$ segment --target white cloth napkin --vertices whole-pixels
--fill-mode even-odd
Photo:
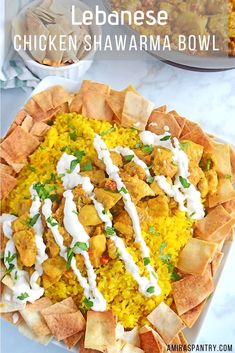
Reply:
[[[4,41],[4,35],[1,35],[0,44],[0,87],[4,89],[19,87],[24,89],[36,87],[40,80],[35,76],[32,73],[24,64],[24,63],[20,56],[14,50],[11,38],[11,25],[12,21],[22,8],[33,1],[30,0],[16,0],[12,1],[6,0],[0,2],[0,33],[5,33],[5,44]]]

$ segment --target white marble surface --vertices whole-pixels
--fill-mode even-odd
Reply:
[[[150,99],[157,105],[167,104],[170,109],[174,109],[195,121],[199,122],[207,131],[217,135],[233,143],[235,134],[235,71],[211,73],[191,72],[169,66],[153,59],[144,54],[142,60],[138,61],[113,62],[96,60],[84,78],[110,83],[114,88],[121,89],[130,83],[136,86],[143,95]],[[213,305],[208,315],[199,338],[200,343],[233,343],[233,349],[235,353],[235,283],[234,278],[235,258],[234,253],[235,247],[233,246],[232,254],[228,260],[226,267],[213,299]],[[8,324],[2,323],[2,353],[12,353],[17,349],[17,353],[25,353],[62,352],[63,350],[51,344],[45,348],[20,336],[18,332]],[[2,92],[2,131],[4,132],[17,111],[27,98],[29,94],[17,89]]]

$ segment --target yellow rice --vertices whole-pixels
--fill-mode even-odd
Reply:
[[[152,225],[157,231],[155,235],[149,231],[149,227],[142,229],[145,240],[151,251],[152,264],[157,270],[159,278],[159,283],[162,291],[161,295],[148,298],[139,293],[137,284],[130,274],[126,271],[125,266],[121,260],[112,260],[106,265],[96,270],[98,286],[107,301],[108,305],[118,317],[119,322],[127,328],[131,328],[137,325],[146,324],[146,317],[162,300],[171,305],[171,274],[167,263],[159,259],[159,250],[162,243],[166,243],[163,253],[171,255],[171,263],[175,266],[179,251],[187,242],[191,234],[192,223],[184,213],[178,212],[168,217],[156,217]],[[100,133],[109,130],[112,126],[107,122],[88,119],[76,114],[62,114],[57,117],[54,124],[50,129],[44,141],[40,146],[30,157],[30,164],[25,167],[18,176],[18,185],[12,192],[4,207],[4,211],[17,214],[19,205],[25,200],[30,199],[29,188],[33,182],[39,181],[44,182],[50,178],[51,174],[56,172],[56,165],[63,152],[60,150],[67,146],[74,150],[84,150],[86,154],[84,161],[91,160],[95,155],[93,144],[94,133]],[[83,297],[83,291],[73,274],[69,271],[55,284],[44,292],[54,303],[72,295],[77,304],[84,310],[82,303]],[[138,131],[131,129],[126,129],[115,126],[116,130],[102,137],[110,148],[120,145],[132,148],[139,142]],[[133,256],[143,275],[145,270],[138,248],[133,242],[127,242],[127,249]],[[70,136],[76,130],[76,138],[74,142]],[[56,187],[61,188],[59,179],[55,181]]]

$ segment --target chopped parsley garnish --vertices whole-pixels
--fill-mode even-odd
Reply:
[[[90,300],[87,298],[85,298],[83,302],[85,306],[89,309],[91,309],[92,308],[94,303]]]
[[[7,273],[11,273],[12,271],[15,267],[15,265],[11,263],[10,263],[8,268],[6,272]]]
[[[46,184],[50,184],[51,182],[56,180],[56,176],[53,172],[52,174],[51,172],[50,179],[46,180],[45,184],[46,182]]]
[[[14,277],[16,281],[18,278],[18,271],[15,271],[15,276]]]
[[[144,264],[146,267],[149,263],[150,265],[150,258],[148,257],[146,257],[142,260],[144,260]]]
[[[28,167],[32,172],[36,172],[36,168],[32,166],[29,164]]]
[[[93,169],[92,162],[91,161],[87,161],[81,168],[81,171],[92,171]]]
[[[188,179],[181,177],[183,176],[179,176],[180,181],[183,187],[185,188],[189,188],[191,184],[186,180]]]
[[[117,130],[115,129],[117,128],[112,127],[111,128],[105,131],[100,133],[100,135],[101,137],[106,136],[106,135],[111,133]]]
[[[142,151],[146,154],[151,154],[153,152],[154,148],[154,147],[149,145],[145,145],[144,147],[143,145]]]
[[[171,259],[171,255],[169,254],[164,254],[159,256],[161,260],[166,261],[166,262],[170,260]]]
[[[50,193],[57,188],[56,187],[55,185],[46,185],[42,183],[38,182],[33,185],[34,191],[35,189],[38,195],[41,200],[44,200],[49,197]]]
[[[119,192],[123,192],[124,194],[128,194],[128,192],[123,186],[119,191]]]
[[[155,292],[155,288],[152,286],[147,289],[147,293],[152,294]]]
[[[67,254],[66,269],[68,270],[71,266],[71,262],[74,255],[75,250],[77,247],[81,249],[79,250],[86,251],[88,250],[88,245],[86,243],[80,242],[76,242],[74,246],[72,248],[68,247],[67,248],[66,252]]]
[[[163,250],[166,248],[167,244],[166,242],[162,242],[159,249],[160,254],[162,254]]]
[[[171,137],[171,135],[168,135],[164,136],[164,137],[159,140],[161,141],[166,141],[170,139]]]
[[[150,234],[157,236],[159,235],[159,232],[157,232],[154,226],[150,226],[149,229]]]
[[[76,210],[72,210],[73,213],[77,215],[79,215],[79,214]]]
[[[106,230],[106,234],[110,236],[115,234],[115,230],[111,227],[106,227],[105,232]]]
[[[231,180],[232,179],[232,175],[227,174],[226,173],[225,178]]]
[[[207,172],[211,169],[211,165],[212,161],[211,159],[207,159],[206,164],[206,172]]]
[[[181,277],[174,269],[173,272],[171,274],[171,280],[173,281],[177,281],[181,279]]]
[[[28,222],[27,222],[30,227],[33,227],[36,223],[38,219],[40,216],[39,212],[38,214],[36,214],[31,218],[29,218]]]
[[[185,142],[181,142],[180,144],[180,148],[183,149],[184,149],[184,148],[189,146],[189,144],[186,140]]]
[[[79,161],[80,162],[85,155],[85,152],[83,151],[77,150],[73,152],[73,154]]]
[[[54,220],[52,216],[51,216],[46,219],[47,223],[48,223],[53,227],[59,224]]]
[[[124,160],[127,161],[132,161],[134,157],[134,155],[126,155],[125,157],[124,155]]]
[[[86,243],[82,242],[76,242],[74,246],[74,248],[77,247],[81,249],[83,251],[87,251],[88,249],[88,245]]]
[[[196,213],[196,212],[192,212],[189,216],[190,220]]]
[[[144,145],[142,143],[138,143],[133,147],[138,148],[140,148]]]
[[[121,255],[120,251],[117,249],[116,254],[117,257],[119,258]]]
[[[76,140],[78,136],[77,132],[75,131],[73,131],[69,133],[69,136],[71,140],[76,141]]]
[[[69,172],[71,173],[75,170],[76,166],[81,162],[77,159],[73,160],[72,160],[70,164],[70,167]]]
[[[106,210],[104,208],[102,211],[103,216],[104,215],[106,215]]]
[[[17,299],[22,300],[24,300],[29,297],[29,296],[27,292],[23,292],[25,293],[21,293],[18,297],[17,295]]]
[[[49,196],[49,198],[52,202],[56,202],[59,201],[59,196],[57,194],[53,194]]]
[[[11,253],[12,252],[8,251],[8,255],[5,257],[5,261],[9,263],[10,264],[16,257],[16,253],[15,253],[11,255]]]
[[[153,178],[155,177],[149,176],[147,179],[148,184],[149,183],[153,183],[155,179]]]

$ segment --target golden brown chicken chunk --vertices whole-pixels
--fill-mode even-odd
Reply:
[[[58,256],[54,258],[49,258],[45,261],[44,261],[42,265],[44,273],[48,276],[53,279],[60,277],[66,270],[66,262],[62,257]]]
[[[44,235],[46,246],[49,251],[49,256],[51,257],[55,257],[59,255],[60,249],[58,245],[56,243],[54,239],[54,237],[51,231],[52,230],[48,230]]]
[[[91,261],[94,267],[96,268],[100,266],[100,259],[106,249],[106,238],[104,234],[99,234],[101,235],[97,235],[91,238],[90,241],[89,253]]]
[[[98,184],[102,182],[105,178],[105,174],[103,170],[93,170],[91,171],[86,171],[79,173],[83,176],[86,176],[90,178],[92,183],[94,184]]]
[[[158,197],[150,199],[148,202],[149,212],[152,217],[164,216],[168,216],[169,214],[169,202],[167,197],[165,196],[158,196]]]
[[[146,174],[144,169],[140,166],[135,163],[135,162],[132,161],[128,163],[123,168],[125,172],[131,176],[138,176],[139,179],[144,180],[146,178]]]
[[[81,208],[81,209],[78,217],[83,226],[94,226],[102,223],[102,221],[99,216],[96,210],[94,205],[86,205]]]
[[[174,162],[172,158],[173,154],[170,150],[163,148],[156,147],[154,150],[154,156],[153,165],[152,169],[156,175],[163,175],[167,177],[173,178],[177,172],[178,171],[178,167]]]
[[[109,210],[110,209],[120,200],[122,196],[121,195],[119,192],[115,192],[103,189],[104,188],[98,188],[94,190],[95,195],[97,199],[97,200],[103,204],[105,209]]]
[[[23,230],[27,230],[29,227],[28,225],[29,215],[28,213],[24,213],[23,215],[19,217],[14,221],[12,223],[12,227],[13,233]]]
[[[37,250],[35,239],[35,235],[33,231],[29,229],[30,230],[22,230],[15,233],[14,232],[13,238],[15,245],[20,256],[20,259],[23,265],[27,267],[30,267],[34,265],[36,260]]]
[[[155,196],[154,192],[147,183],[142,180],[141,180],[136,177],[134,177],[124,176],[123,180],[125,184],[127,189],[129,192],[134,203],[136,204],[143,198],[149,196]]]

